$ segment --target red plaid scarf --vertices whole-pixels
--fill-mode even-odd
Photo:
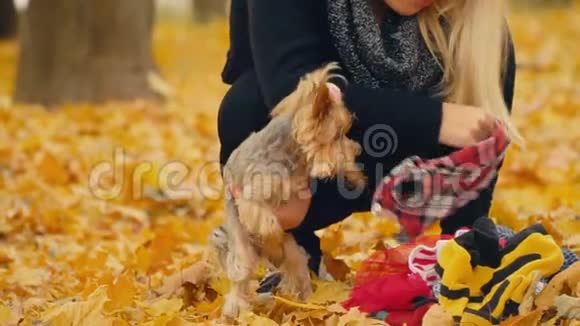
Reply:
[[[478,197],[480,191],[486,188],[497,175],[498,167],[503,159],[509,143],[503,128],[499,124],[491,137],[475,145],[461,149],[446,156],[430,160],[424,160],[415,156],[406,159],[386,176],[377,188],[373,199],[372,210],[375,215],[384,216],[395,216],[407,236],[414,238],[420,234],[430,225],[453,214],[457,210]]]

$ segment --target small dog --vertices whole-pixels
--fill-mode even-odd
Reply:
[[[304,76],[300,81],[296,90],[279,103],[272,112],[269,124],[261,130],[252,134],[232,153],[223,170],[224,185],[226,190],[224,225],[216,230],[209,239],[217,251],[220,262],[232,284],[231,291],[226,298],[222,314],[235,318],[241,309],[249,308],[250,291],[248,285],[255,267],[263,259],[278,268],[282,276],[280,290],[286,294],[294,295],[301,299],[307,298],[312,292],[307,253],[296,242],[291,234],[285,232],[274,214],[276,208],[308,189],[310,178],[328,178],[343,175],[351,186],[364,186],[367,180],[354,161],[361,150],[359,145],[347,137],[353,117],[340,99],[333,97],[327,83],[332,76],[331,71],[339,67],[335,64],[329,64]],[[237,193],[232,189],[242,189]]]

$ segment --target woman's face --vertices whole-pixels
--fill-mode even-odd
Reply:
[[[416,14],[423,9],[428,7],[436,0],[384,0],[385,4],[393,10],[400,15],[405,16],[411,16]]]

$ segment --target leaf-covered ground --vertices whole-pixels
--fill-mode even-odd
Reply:
[[[205,26],[161,21],[155,30],[155,54],[163,75],[171,88],[159,81],[154,84],[172,98],[164,105],[146,103],[112,103],[104,105],[70,105],[50,111],[40,107],[12,105],[10,98],[14,83],[18,45],[14,42],[0,43],[0,325],[29,325],[50,322],[55,325],[174,325],[217,323],[221,304],[228,285],[205,252],[209,232],[220,223],[222,215],[216,131],[217,106],[226,88],[218,78],[227,47],[226,23],[218,22]],[[499,222],[520,229],[535,221],[543,222],[563,246],[580,249],[580,54],[576,39],[580,32],[580,8],[515,14],[511,18],[519,65],[514,118],[529,144],[525,150],[511,149],[502,171],[492,211]],[[353,325],[374,323],[355,310],[346,312],[335,303],[348,295],[351,273],[377,243],[388,239],[396,229],[386,221],[362,213],[322,233],[324,251],[334,258],[329,264],[333,274],[345,282],[317,282],[315,294],[306,305],[276,297],[274,305],[241,315],[241,323],[254,325],[300,324]]]

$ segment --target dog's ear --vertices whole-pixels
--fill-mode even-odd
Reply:
[[[330,93],[329,89],[326,83],[321,83],[321,85],[316,89],[316,93],[314,102],[313,107],[313,116],[316,118],[321,118],[325,116],[328,112],[333,104],[333,100]]]

